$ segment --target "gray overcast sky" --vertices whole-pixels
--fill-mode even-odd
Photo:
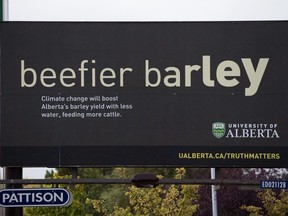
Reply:
[[[288,20],[288,0],[197,0],[108,0],[2,0],[8,2],[9,8],[9,20],[12,21],[31,21],[35,20],[40,21],[207,21],[240,20]]]
[[[288,20],[288,0],[197,0],[107,0],[2,0],[5,4],[8,13],[5,13],[9,21],[222,21],[226,20],[230,21],[241,20]],[[35,178],[43,178],[45,173],[45,168],[37,169],[24,169],[24,177]]]

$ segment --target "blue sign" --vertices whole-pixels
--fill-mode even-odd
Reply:
[[[49,189],[4,189],[0,191],[0,206],[3,207],[14,207],[45,206],[53,206],[57,207],[62,206],[66,206],[70,204],[72,200],[72,197],[70,193],[66,189],[56,188],[51,188]]]
[[[284,181],[270,180],[263,180],[261,181],[260,182],[260,188],[265,189],[287,189],[288,187],[288,181]]]

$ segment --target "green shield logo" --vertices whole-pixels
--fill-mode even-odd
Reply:
[[[217,138],[222,138],[225,134],[225,123],[221,122],[216,122],[212,124],[212,131],[213,135]]]

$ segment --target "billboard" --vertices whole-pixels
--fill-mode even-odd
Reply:
[[[92,23],[9,22],[1,24],[1,150],[0,166],[7,166],[55,167],[76,166],[175,166],[230,167],[287,167],[288,149],[287,117],[288,53],[288,22],[116,22]]]

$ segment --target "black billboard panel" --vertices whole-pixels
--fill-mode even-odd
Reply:
[[[288,149],[287,117],[288,105],[287,97],[288,75],[288,22],[197,22],[85,23],[9,22],[0,24],[1,42],[1,166],[49,166],[53,167],[76,166],[187,166],[220,167],[287,167]]]

